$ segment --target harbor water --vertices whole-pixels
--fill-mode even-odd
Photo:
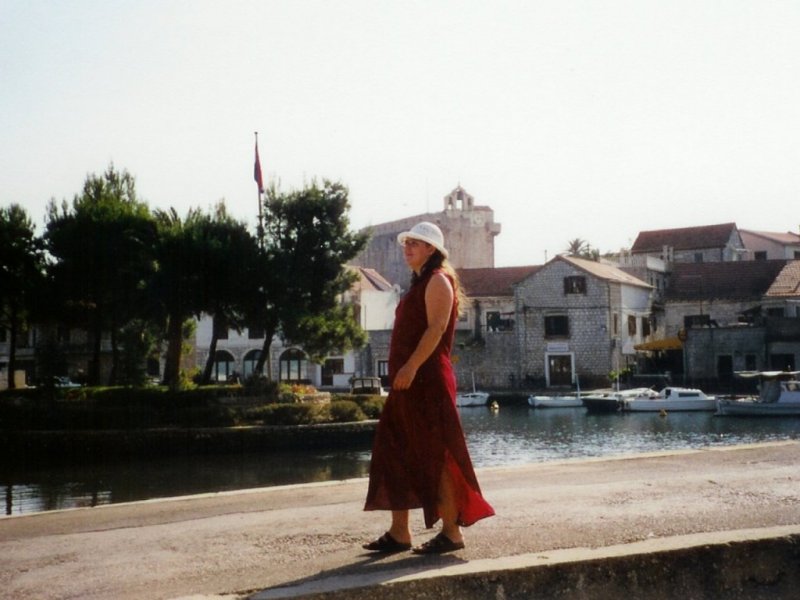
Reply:
[[[223,491],[364,477],[369,473],[370,448],[353,450],[279,453],[266,451],[244,454],[204,455],[104,461],[78,464],[65,462],[55,465],[32,465],[5,459],[0,466],[0,484],[3,488],[6,515]],[[534,409],[524,406],[504,406],[496,412],[484,407],[459,408],[475,467],[505,466],[573,458],[606,457],[628,454],[800,439],[800,418],[753,418],[719,417],[710,412],[657,414],[653,413],[589,414],[582,408]]]

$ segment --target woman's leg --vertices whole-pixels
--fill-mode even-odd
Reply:
[[[460,527],[457,522],[458,514],[458,507],[455,495],[455,488],[449,468],[446,464],[442,471],[439,488],[439,504],[438,508],[442,521],[442,533],[452,541],[457,543],[463,541],[463,535]]]
[[[391,525],[389,532],[393,539],[400,543],[411,543],[411,535],[409,527],[409,510],[391,510]]]

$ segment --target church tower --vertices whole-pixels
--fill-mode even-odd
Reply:
[[[409,229],[421,220],[435,223],[441,228],[449,254],[449,261],[456,268],[494,268],[494,238],[501,232],[501,224],[495,223],[492,209],[487,206],[476,206],[472,195],[459,185],[443,198],[443,208],[441,212],[423,214],[366,228],[372,236],[367,246],[352,264],[359,266],[373,268],[393,284],[407,288],[410,276],[408,268],[403,258],[401,249],[396,240],[398,234]]]

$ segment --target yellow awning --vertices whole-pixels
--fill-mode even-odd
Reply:
[[[635,345],[634,349],[638,351],[653,351],[676,350],[681,350],[683,347],[683,342],[677,337],[671,337],[669,338],[655,340]]]

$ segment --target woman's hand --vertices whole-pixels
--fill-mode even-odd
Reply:
[[[408,389],[411,385],[416,375],[417,369],[407,363],[398,370],[392,383],[392,389],[403,390]]]

